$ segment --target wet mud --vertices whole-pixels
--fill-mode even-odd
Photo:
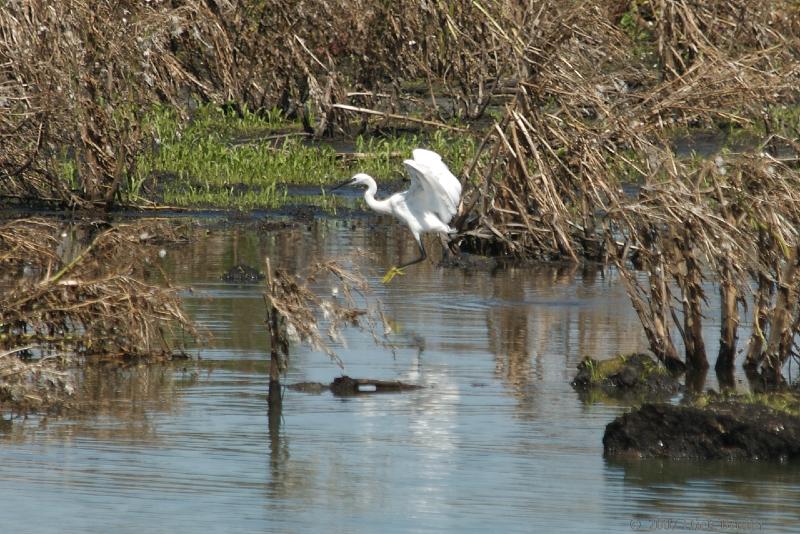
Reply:
[[[703,408],[662,404],[646,404],[635,410],[619,417],[607,426],[603,437],[604,455],[609,457],[644,458],[749,460],[786,461],[800,459],[800,417],[775,410],[763,405],[734,402],[718,402]]]

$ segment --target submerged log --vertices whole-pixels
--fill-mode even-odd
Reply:
[[[390,381],[367,379],[356,379],[346,376],[336,377],[330,385],[330,389],[334,395],[351,395],[365,393],[395,392],[419,389],[423,386],[404,383],[399,381]]]
[[[345,375],[334,379],[329,385],[315,382],[303,382],[286,386],[290,389],[308,393],[318,394],[326,390],[330,390],[334,395],[343,396],[376,393],[397,392],[414,390],[423,388],[422,386],[406,383],[399,381],[392,381],[368,379],[361,378],[355,379]]]

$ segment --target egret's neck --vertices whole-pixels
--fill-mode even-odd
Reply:
[[[370,177],[367,183],[368,187],[364,194],[364,198],[368,206],[373,210],[379,213],[390,214],[391,212],[391,208],[388,199],[384,200],[378,200],[374,197],[377,191],[377,183]]]

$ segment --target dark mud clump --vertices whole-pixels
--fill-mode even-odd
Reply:
[[[256,283],[265,279],[265,275],[261,272],[249,266],[243,264],[239,264],[230,269],[221,276],[223,281],[235,283]]]
[[[502,263],[495,257],[484,256],[467,253],[453,254],[451,253],[444,256],[439,264],[440,267],[455,268],[459,268],[467,270],[491,271],[498,268]]]
[[[630,413],[623,415],[607,425],[603,440],[605,457],[690,459],[763,460],[785,461],[800,458],[800,417],[759,404],[740,402],[721,402],[711,404],[704,408],[658,404],[646,404]]]
[[[635,353],[626,355],[620,355],[610,359],[599,361],[587,357],[577,365],[577,373],[571,384],[579,393],[599,392],[610,397],[619,398],[635,397],[656,398],[667,398],[683,390],[682,384],[655,358],[645,353]]]

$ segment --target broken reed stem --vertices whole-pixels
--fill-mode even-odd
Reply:
[[[777,288],[777,296],[770,324],[770,333],[766,348],[767,370],[772,373],[776,383],[780,381],[783,365],[790,356],[795,333],[791,330],[794,312],[797,308],[797,297],[796,280],[799,266],[798,262],[799,258],[800,242],[792,248],[776,282]]]
[[[469,129],[448,125],[444,123],[409,116],[386,112],[344,104],[332,104],[331,108],[371,115],[421,124],[432,127],[463,133],[468,133]]]
[[[737,334],[739,322],[738,305],[738,291],[734,282],[730,259],[726,256],[722,258],[721,279],[719,285],[721,313],[720,340],[720,345],[715,367],[718,372],[733,370],[737,344]]]
[[[282,370],[288,366],[288,362],[281,361],[284,356],[281,352],[282,345],[281,341],[280,318],[277,308],[271,303],[277,298],[277,294],[271,267],[270,258],[266,256],[265,260],[267,276],[267,291],[264,295],[264,300],[267,312],[266,323],[270,341],[270,378],[268,388],[268,411],[271,419],[281,413],[282,405],[282,393],[280,381]],[[288,352],[284,358],[288,359]],[[267,292],[272,297],[268,298]]]

